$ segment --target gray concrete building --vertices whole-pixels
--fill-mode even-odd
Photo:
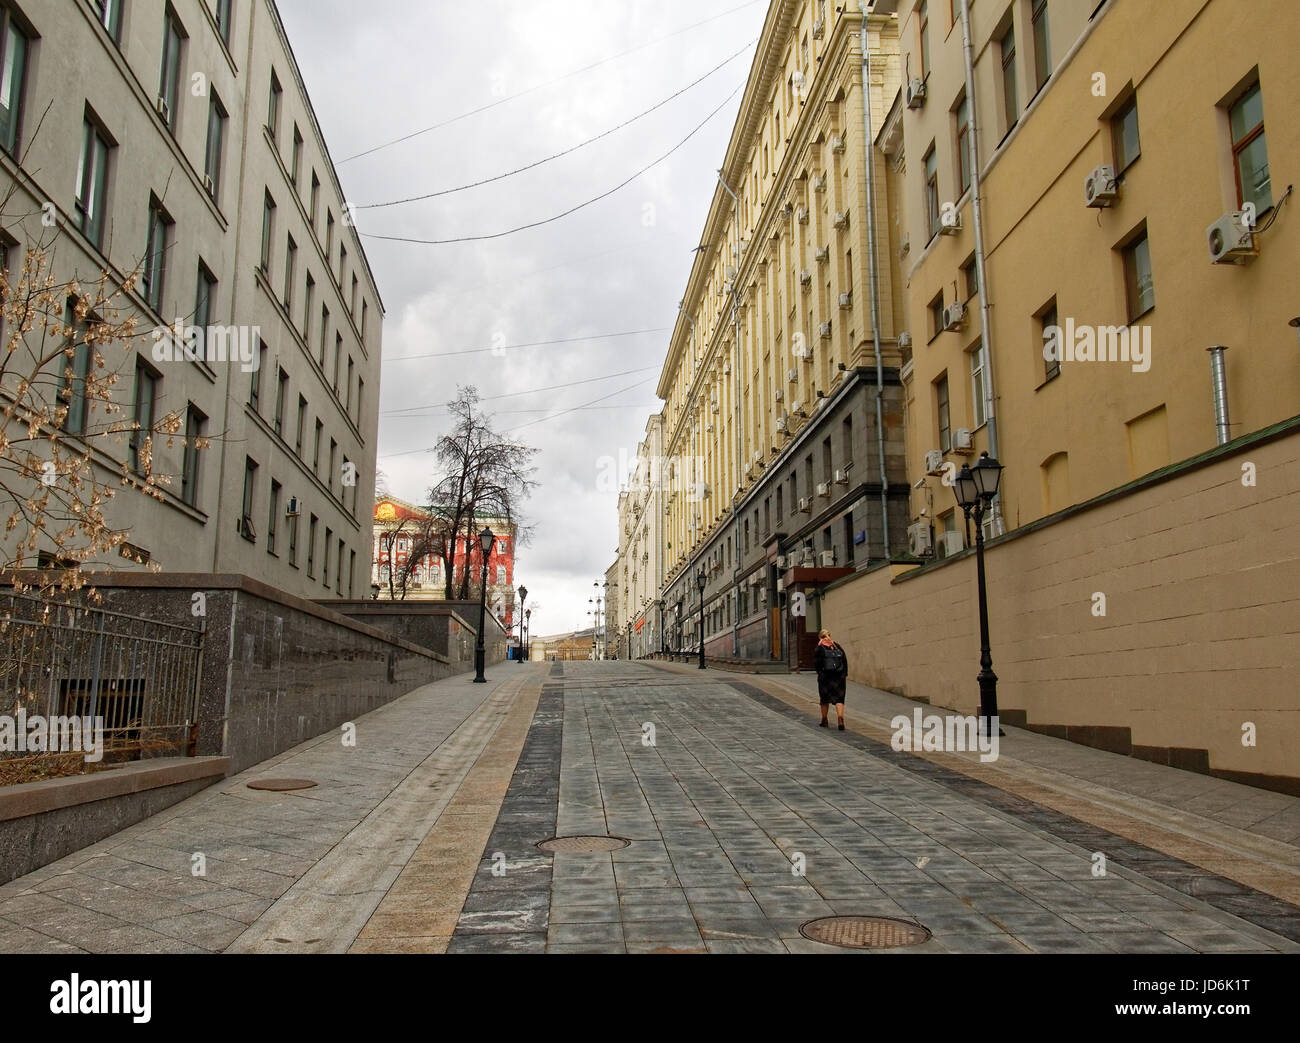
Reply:
[[[134,494],[137,448],[129,438],[95,444],[96,475],[126,477],[106,516],[111,528],[128,531],[129,554],[89,565],[134,570],[148,563],[167,571],[244,573],[288,592],[311,598],[356,597],[368,592],[383,305],[285,31],[273,0],[3,0],[0,46],[0,192],[7,267],[16,283],[28,247],[45,241],[54,279],[94,281],[104,272],[138,322],[139,340],[107,346],[105,363],[121,373],[112,398],[126,416],[147,419],[178,413],[185,433],[205,435],[212,445],[198,453],[156,439],[151,470],[170,479],[156,497]],[[202,330],[202,350],[183,350],[163,329]],[[75,440],[76,422],[62,425]]]

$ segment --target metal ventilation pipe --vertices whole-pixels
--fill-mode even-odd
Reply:
[[[1213,391],[1217,444],[1222,445],[1228,442],[1231,438],[1226,376],[1224,357],[1227,347],[1222,345],[1215,345],[1206,349],[1211,354],[1212,392]]]

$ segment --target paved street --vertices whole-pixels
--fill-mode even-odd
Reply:
[[[851,684],[848,732],[818,729],[811,677],[748,676],[675,664],[581,663],[498,665],[486,686],[462,677],[428,686],[359,721],[356,748],[325,735],[0,890],[0,951],[848,952],[800,935],[806,921],[832,915],[890,916],[923,924],[931,939],[893,952],[1300,952],[1300,800],[1119,757],[1008,727],[997,764],[980,764],[973,755],[897,753],[887,746],[889,716],[916,704]],[[535,845],[551,836],[613,835],[631,842],[613,853],[544,854]],[[246,788],[256,776],[313,778],[316,788],[280,793]],[[206,875],[193,875],[195,852],[206,854]]]

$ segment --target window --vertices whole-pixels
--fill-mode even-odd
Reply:
[[[950,408],[948,379],[946,373],[935,383],[936,409],[939,439],[939,448],[946,453],[951,449]]]
[[[259,340],[257,363],[250,375],[250,385],[249,406],[256,412],[259,408],[261,380],[261,375],[264,365],[265,346]]]
[[[855,535],[853,525],[853,515],[851,511],[844,516],[843,523],[844,541],[846,550],[845,553],[845,563],[851,566],[854,562],[854,549],[855,545],[854,540]]]
[[[328,341],[329,315],[329,311],[327,306],[323,304],[321,310],[320,338],[319,347],[319,365],[324,372],[326,357],[326,352]]]
[[[145,447],[150,444],[159,376],[144,361],[137,359],[133,424],[129,443],[130,466],[138,475],[151,471],[150,450]]]
[[[161,313],[162,307],[167,255],[170,244],[172,221],[156,197],[151,197],[148,221],[148,238],[146,247],[142,286],[146,302],[155,312]]]
[[[355,592],[355,575],[356,555],[356,551],[349,551],[348,589],[350,595]]]
[[[1015,50],[1014,27],[1009,27],[999,42],[1002,70],[1002,95],[1005,130],[1009,132],[1018,120],[1018,103],[1015,64]]]
[[[308,403],[305,397],[300,394],[298,400],[298,409],[295,436],[295,452],[301,458],[302,454],[305,423],[305,419],[307,412]]]
[[[327,210],[326,234],[325,251],[327,262],[332,255],[335,223],[332,213]]]
[[[336,465],[337,443],[335,439],[331,438],[329,452],[329,470],[327,476],[327,486],[331,494],[333,494]]]
[[[360,330],[360,334],[364,347],[364,341],[366,334],[368,308],[367,301],[363,298],[361,306]]]
[[[278,131],[282,93],[282,89],[276,73],[271,70],[268,104],[267,128],[274,142],[278,140]]]
[[[339,538],[337,548],[335,586],[336,593],[342,595],[342,579],[343,563],[345,551],[345,541]]]
[[[1035,90],[1041,90],[1051,73],[1050,41],[1047,8],[1047,0],[1033,0],[1032,13],[1032,27],[1034,46],[1035,74],[1036,79]]]
[[[328,589],[329,585],[330,557],[331,545],[333,541],[333,531],[330,527],[326,527],[324,539],[324,553],[322,575],[323,586]]]
[[[349,310],[355,319],[356,311],[358,288],[358,278],[354,272],[351,278],[350,305]]]
[[[270,268],[274,222],[276,204],[268,190],[264,197],[264,208],[261,247],[260,266],[264,275],[269,273]]]
[[[268,526],[267,527],[267,553],[276,555],[276,542],[281,488],[281,484],[272,479],[270,490]]]
[[[109,153],[111,146],[98,126],[87,118],[83,126],[83,140],[78,173],[78,192],[75,204],[78,214],[80,231],[97,248],[102,247]]]
[[[99,20],[115,43],[120,40],[120,34],[122,7],[122,0],[93,0]]]
[[[311,175],[311,182],[309,202],[309,221],[313,231],[315,231],[320,191],[320,182],[314,168]]]
[[[203,437],[207,418],[192,402],[187,407],[183,456],[181,496],[183,502],[191,506],[197,506],[200,459],[201,450],[198,444]]]
[[[968,301],[979,292],[977,259],[973,255],[962,267],[963,278],[965,291],[965,300]]]
[[[310,320],[313,312],[315,282],[310,272],[307,272],[305,280],[305,291],[302,330],[302,338],[306,341],[309,335]]]
[[[298,247],[295,241],[290,234],[287,238],[283,298],[286,313],[290,310],[292,305],[292,293],[294,282]]]
[[[355,423],[360,428],[362,421],[362,413],[363,395],[365,383],[363,378],[358,377],[357,386]]]
[[[1132,95],[1117,111],[1111,121],[1112,142],[1117,176],[1123,173],[1140,155],[1140,141],[1136,95]]]
[[[289,379],[288,373],[281,366],[278,370],[278,377],[274,415],[274,430],[277,436],[283,437],[283,427],[285,403]]]
[[[251,542],[255,542],[255,535],[252,523],[252,517],[254,506],[254,494],[258,464],[250,457],[246,457],[246,463],[244,480],[240,529],[241,536]]]
[[[296,513],[289,516],[287,522],[289,531],[288,560],[290,565],[297,568],[297,546],[298,524],[299,518]]]
[[[347,264],[347,251],[346,246],[340,244],[338,279],[338,284],[341,292],[344,285],[345,272]]]
[[[158,97],[161,103],[160,114],[171,131],[175,134],[179,105],[181,66],[181,52],[183,33],[172,11],[168,8],[164,17],[164,32]]]
[[[340,360],[343,350],[343,339],[341,333],[336,333],[332,384],[334,393],[337,397],[339,386]]]
[[[969,361],[971,380],[972,412],[973,428],[978,428],[986,423],[986,394],[984,374],[982,345],[977,342],[969,352]]]
[[[506,577],[506,567],[503,565],[498,565],[496,569],[496,583],[499,585],[503,585],[507,582]]]
[[[216,0],[215,11],[215,19],[220,37],[228,48],[231,42],[232,18],[232,0]]]
[[[309,520],[309,530],[307,554],[307,574],[309,578],[314,578],[314,570],[316,539],[318,524],[318,518],[314,515],[310,515]]]
[[[1154,290],[1148,239],[1145,229],[1123,251],[1128,311],[1128,320],[1131,324],[1154,307]]]
[[[919,24],[919,34],[921,65],[921,74],[923,78],[927,76],[931,67],[930,59],[928,13],[927,0],[923,0],[918,8]]]
[[[87,382],[90,376],[91,346],[84,340],[91,324],[88,320],[77,321],[70,305],[66,315],[67,324],[76,328],[65,351],[70,350],[71,357],[64,364],[64,375],[61,397],[67,402],[67,411],[64,421],[64,430],[70,434],[80,435],[85,433],[87,414],[86,396]]]
[[[931,327],[929,340],[934,340],[944,329],[944,320],[943,316],[944,308],[943,296],[941,292],[932,300],[928,306]]]
[[[300,179],[302,157],[304,141],[296,122],[293,129],[291,162],[290,171],[290,181],[296,188]]]
[[[1061,345],[1059,341],[1059,326],[1056,300],[1054,297],[1049,305],[1038,315],[1040,354],[1044,361],[1044,372],[1045,382],[1054,379],[1060,375]]]
[[[937,160],[935,147],[933,143],[924,156],[925,197],[930,237],[938,234],[940,227],[940,211],[939,192],[937,184]]]
[[[1250,203],[1254,205],[1256,217],[1273,206],[1270,173],[1265,136],[1261,89],[1256,82],[1230,107],[1229,114],[1234,168],[1238,199],[1241,204]]]
[[[0,146],[11,153],[15,151],[18,143],[29,45],[29,38],[14,22],[12,13],[8,6],[0,6]]]
[[[970,127],[968,101],[964,95],[956,111],[956,150],[958,181],[960,192],[964,192],[971,186],[971,171],[969,151],[970,145],[970,139],[969,135]]]
[[[214,200],[218,199],[221,171],[225,129],[228,116],[218,97],[213,93],[210,98],[204,172],[211,185],[209,192]]]
[[[196,299],[193,325],[203,332],[206,340],[206,331],[211,322],[211,316],[216,289],[217,280],[201,259],[198,263],[196,283]]]
[[[319,475],[320,452],[322,443],[323,423],[318,417],[315,422],[315,433],[313,459],[313,473]]]
[[[847,472],[852,463],[854,456],[853,433],[853,423],[852,414],[847,414],[841,424],[842,438],[842,460],[844,465],[843,469]]]
[[[347,378],[345,404],[345,412],[351,417],[352,403],[352,391],[354,376],[354,361],[349,355],[347,367]]]

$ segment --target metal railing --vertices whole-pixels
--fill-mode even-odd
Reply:
[[[85,605],[9,592],[0,595],[0,714],[15,715],[21,710],[27,715],[103,718],[104,741],[115,750],[137,758],[144,752],[192,753],[195,740],[204,627],[168,623]]]

